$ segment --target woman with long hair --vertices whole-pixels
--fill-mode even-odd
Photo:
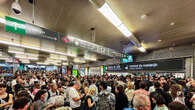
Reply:
[[[122,85],[118,85],[120,86],[117,86],[115,90],[116,94],[116,106],[115,104],[116,110],[123,110],[124,108],[128,108],[128,99],[124,91],[124,87]]]
[[[89,88],[87,95],[85,97],[84,102],[81,108],[81,110],[95,110],[95,102],[92,97],[95,93],[96,92],[95,88]]]
[[[185,99],[184,94],[182,90],[182,86],[178,84],[173,84],[170,89],[171,93],[171,94],[173,101],[179,102],[185,105]]]
[[[132,82],[128,82],[127,86],[129,86],[125,89],[125,93],[127,96],[129,104],[128,104],[130,108],[132,107],[131,104],[134,94],[134,90],[135,92],[134,87],[134,86]]]

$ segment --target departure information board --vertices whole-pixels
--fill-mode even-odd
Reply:
[[[170,71],[177,71],[184,70],[185,65],[184,60],[185,59],[171,59],[167,60],[161,60],[151,61],[139,62],[135,62],[123,64],[112,65],[106,66],[106,71],[131,71],[148,70],[153,70]]]

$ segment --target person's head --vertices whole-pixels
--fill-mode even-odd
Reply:
[[[25,96],[26,97],[31,98],[30,94],[29,94],[28,90],[24,89],[25,88],[20,88],[17,92],[16,90],[15,99],[17,99]]]
[[[154,97],[156,101],[156,105],[160,106],[161,105],[165,104],[166,101],[165,100],[163,96],[159,94],[157,94],[156,97]]]
[[[35,81],[34,86],[35,88],[40,89],[41,87],[41,86],[38,81]]]
[[[30,99],[27,97],[19,97],[21,98],[16,98],[18,99],[14,100],[13,105],[13,109],[16,110],[27,110],[28,107],[30,103]]]
[[[0,85],[0,94],[4,94],[6,91],[6,84],[2,83]]]
[[[176,101],[173,102],[168,105],[169,110],[188,110],[186,106]]]
[[[153,79],[155,78],[151,77],[150,76],[149,81],[153,82],[155,80]]]
[[[54,93],[56,91],[58,87],[56,83],[53,83],[49,86],[51,86],[51,89]]]
[[[18,79],[18,84],[19,84],[23,85],[24,83],[25,82],[21,79]]]
[[[21,79],[20,75],[15,75],[15,79],[17,80]]]
[[[96,80],[93,80],[92,83],[95,84],[96,84]]]
[[[36,75],[33,74],[32,77],[34,79],[38,78],[36,76]]]
[[[134,89],[134,86],[132,82],[128,82],[127,87],[128,85],[128,89]]]
[[[162,87],[164,83],[165,84],[167,82],[165,78],[166,77],[161,76],[159,79],[159,83],[160,83]]]
[[[88,87],[85,87],[84,89],[84,93],[87,94],[88,92]]]
[[[124,93],[124,89],[122,85],[120,85],[115,88],[115,92],[118,94],[123,94]]]
[[[39,100],[44,101],[45,99],[45,98],[47,91],[45,90],[39,90],[36,94],[34,100],[35,101]]]
[[[168,92],[170,87],[169,84],[168,85],[167,83],[163,85],[163,88],[165,92]]]
[[[182,87],[181,86],[177,84],[173,84],[170,89],[172,98],[175,99],[177,97],[182,97],[183,96]]]
[[[139,95],[135,95],[133,99],[133,103],[135,110],[148,110],[148,105],[147,107],[148,103],[151,103],[149,102],[148,102],[147,98],[149,98],[147,96],[142,94],[137,94]]]
[[[158,89],[159,89],[161,85],[160,84],[159,82],[155,82],[154,85],[155,88]]]
[[[100,89],[102,90],[106,90],[107,88],[107,83],[105,82],[101,82],[99,86]]]
[[[73,86],[76,90],[80,90],[81,89],[81,85],[80,81],[75,81],[74,85]]]
[[[93,95],[94,95],[96,91],[95,88],[89,88],[88,93],[88,95],[92,96]]]
[[[64,97],[62,96],[55,96],[55,107],[60,107],[64,106]]]
[[[144,89],[146,88],[146,83],[142,81],[142,82],[139,83],[139,88]]]

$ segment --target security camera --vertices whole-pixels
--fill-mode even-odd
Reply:
[[[19,3],[19,0],[15,0],[12,4],[12,8],[13,12],[17,15],[21,14],[22,10],[22,9]]]

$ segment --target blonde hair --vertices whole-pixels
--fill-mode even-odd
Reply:
[[[88,95],[93,95],[91,94],[95,93],[96,89],[94,88],[89,88],[88,93]]]
[[[132,82],[129,82],[127,83],[128,89],[134,89],[134,86]]]

